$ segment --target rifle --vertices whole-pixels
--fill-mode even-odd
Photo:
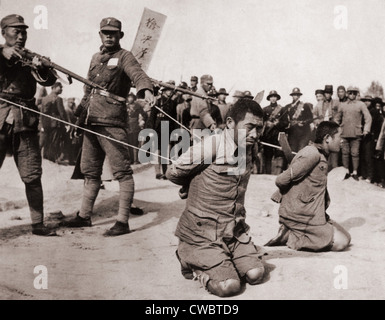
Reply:
[[[313,121],[319,119],[323,119],[323,116],[318,116],[320,117],[313,118],[306,120],[301,120],[303,121],[298,120],[294,120],[290,121],[290,127],[301,124],[304,125],[312,123]]]
[[[180,87],[163,82],[155,79],[151,79],[152,82],[156,85],[160,87],[164,87],[170,89],[174,91],[178,91],[182,93],[187,94],[206,100],[218,101],[218,99],[216,98],[205,95],[198,94],[195,92],[191,91],[187,89],[180,88]]]
[[[67,75],[68,80],[71,85],[73,78],[77,80],[92,88],[94,88],[102,90],[106,90],[106,88],[100,85],[80,76],[73,72],[51,61],[49,58],[42,56],[27,49],[23,48],[21,52],[22,57],[21,62],[26,65],[32,66],[32,61],[34,58],[38,58],[43,66],[52,69],[59,71]]]
[[[31,61],[35,58],[38,58],[43,66],[52,69],[62,72],[66,75],[70,84],[72,83],[72,78],[77,80],[92,88],[98,89],[106,91],[108,90],[104,87],[69,70],[53,62],[48,58],[33,52],[27,49],[23,48],[21,52],[22,57],[21,62],[26,65],[33,66]],[[217,101],[218,99],[204,95],[201,95],[185,89],[160,81],[153,79],[150,80],[156,85],[168,88],[172,90],[177,91],[197,97],[202,99],[206,99],[210,100]]]

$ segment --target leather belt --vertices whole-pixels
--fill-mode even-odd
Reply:
[[[96,94],[98,94],[102,96],[108,97],[117,101],[125,103],[126,101],[126,99],[117,95],[111,93],[105,90],[98,89],[94,88],[95,89],[92,89],[91,93]]]

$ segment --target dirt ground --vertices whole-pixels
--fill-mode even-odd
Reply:
[[[185,280],[180,273],[180,267],[175,255],[178,240],[174,235],[177,222],[186,202],[178,197],[178,187],[167,181],[156,181],[154,167],[136,168],[135,179],[136,185],[135,204],[145,210],[144,216],[132,216],[130,222],[132,233],[114,238],[103,238],[102,233],[113,224],[118,204],[118,186],[116,182],[107,182],[105,190],[101,190],[96,205],[93,228],[75,229],[58,229],[59,237],[45,238],[32,235],[30,231],[30,221],[24,190],[12,159],[7,158],[0,172],[0,299],[113,299],[146,300],[150,299],[185,300],[221,299],[206,292],[197,281]],[[332,171],[329,176],[329,191],[333,202],[327,213],[335,220],[343,225],[352,234],[352,244],[347,251],[337,253],[331,252],[320,253],[296,252],[285,247],[263,248],[267,253],[262,257],[266,268],[265,282],[256,286],[245,285],[241,294],[230,299],[385,299],[385,249],[385,191],[363,181],[343,180],[344,172],[339,168]],[[261,246],[276,234],[278,223],[277,206],[269,198],[275,190],[274,177],[265,175],[252,175],[246,196],[247,221],[251,228],[254,243]],[[73,167],[66,167],[43,161],[43,186],[45,194],[45,209],[48,223],[53,225],[59,221],[50,219],[49,213],[60,209],[67,217],[80,208],[83,180],[69,180]],[[39,290],[34,288],[34,267],[41,265],[46,266],[48,274],[48,288]]]

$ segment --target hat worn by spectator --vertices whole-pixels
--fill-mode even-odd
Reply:
[[[243,96],[243,98],[251,98],[251,99],[255,97],[250,93],[252,92],[249,91],[244,91]]]
[[[375,97],[372,101],[374,105],[379,104],[383,106],[385,105],[384,101],[379,97]]]
[[[346,90],[345,86],[341,85],[339,87],[338,85],[337,91],[342,90],[346,91]]]
[[[8,27],[16,27],[29,28],[24,22],[24,18],[21,16],[16,14],[12,14],[5,17],[1,20],[0,25],[2,30]]]
[[[357,87],[349,86],[346,91],[349,92],[354,92],[359,93],[359,89]]]
[[[372,101],[373,99],[373,97],[369,95],[365,95],[365,97],[360,100],[364,102],[367,101]]]
[[[103,18],[100,24],[100,29],[101,31],[105,30],[110,31],[121,31],[122,24],[121,23],[118,19],[112,17]]]
[[[218,95],[223,95],[227,96],[230,94],[227,93],[225,88],[220,88],[217,94]]]
[[[190,81],[194,81],[198,82],[198,77],[196,76],[192,76],[190,80]]]
[[[272,90],[269,92],[269,94],[266,99],[269,101],[272,96],[276,96],[277,98],[278,101],[279,99],[280,101],[281,97],[277,92],[278,91]]]
[[[290,96],[297,95],[301,96],[302,94],[299,88],[295,87],[294,89],[293,87],[292,94],[291,92]]]
[[[333,93],[333,86],[331,85],[325,85],[324,93],[334,94]]]
[[[324,90],[320,89],[318,89],[315,91],[315,95],[320,94],[324,95]]]
[[[236,90],[233,95],[234,98],[243,98],[244,96],[244,92],[242,92],[238,90]]]

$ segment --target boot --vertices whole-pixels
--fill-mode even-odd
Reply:
[[[60,226],[71,228],[75,228],[90,227],[92,226],[92,223],[91,218],[83,218],[79,216],[79,212],[78,210],[75,217],[68,220],[65,220],[60,223]]]
[[[265,246],[283,246],[287,244],[289,234],[289,230],[285,225],[281,224],[279,228],[277,236],[272,239],[267,243],[266,242]]]
[[[117,221],[116,222],[113,227],[106,231],[104,234],[105,237],[112,237],[126,234],[130,233],[130,231],[128,223],[124,223]]]
[[[34,235],[45,236],[57,236],[56,231],[46,227],[43,223],[38,223],[36,224],[32,224],[32,232]]]

